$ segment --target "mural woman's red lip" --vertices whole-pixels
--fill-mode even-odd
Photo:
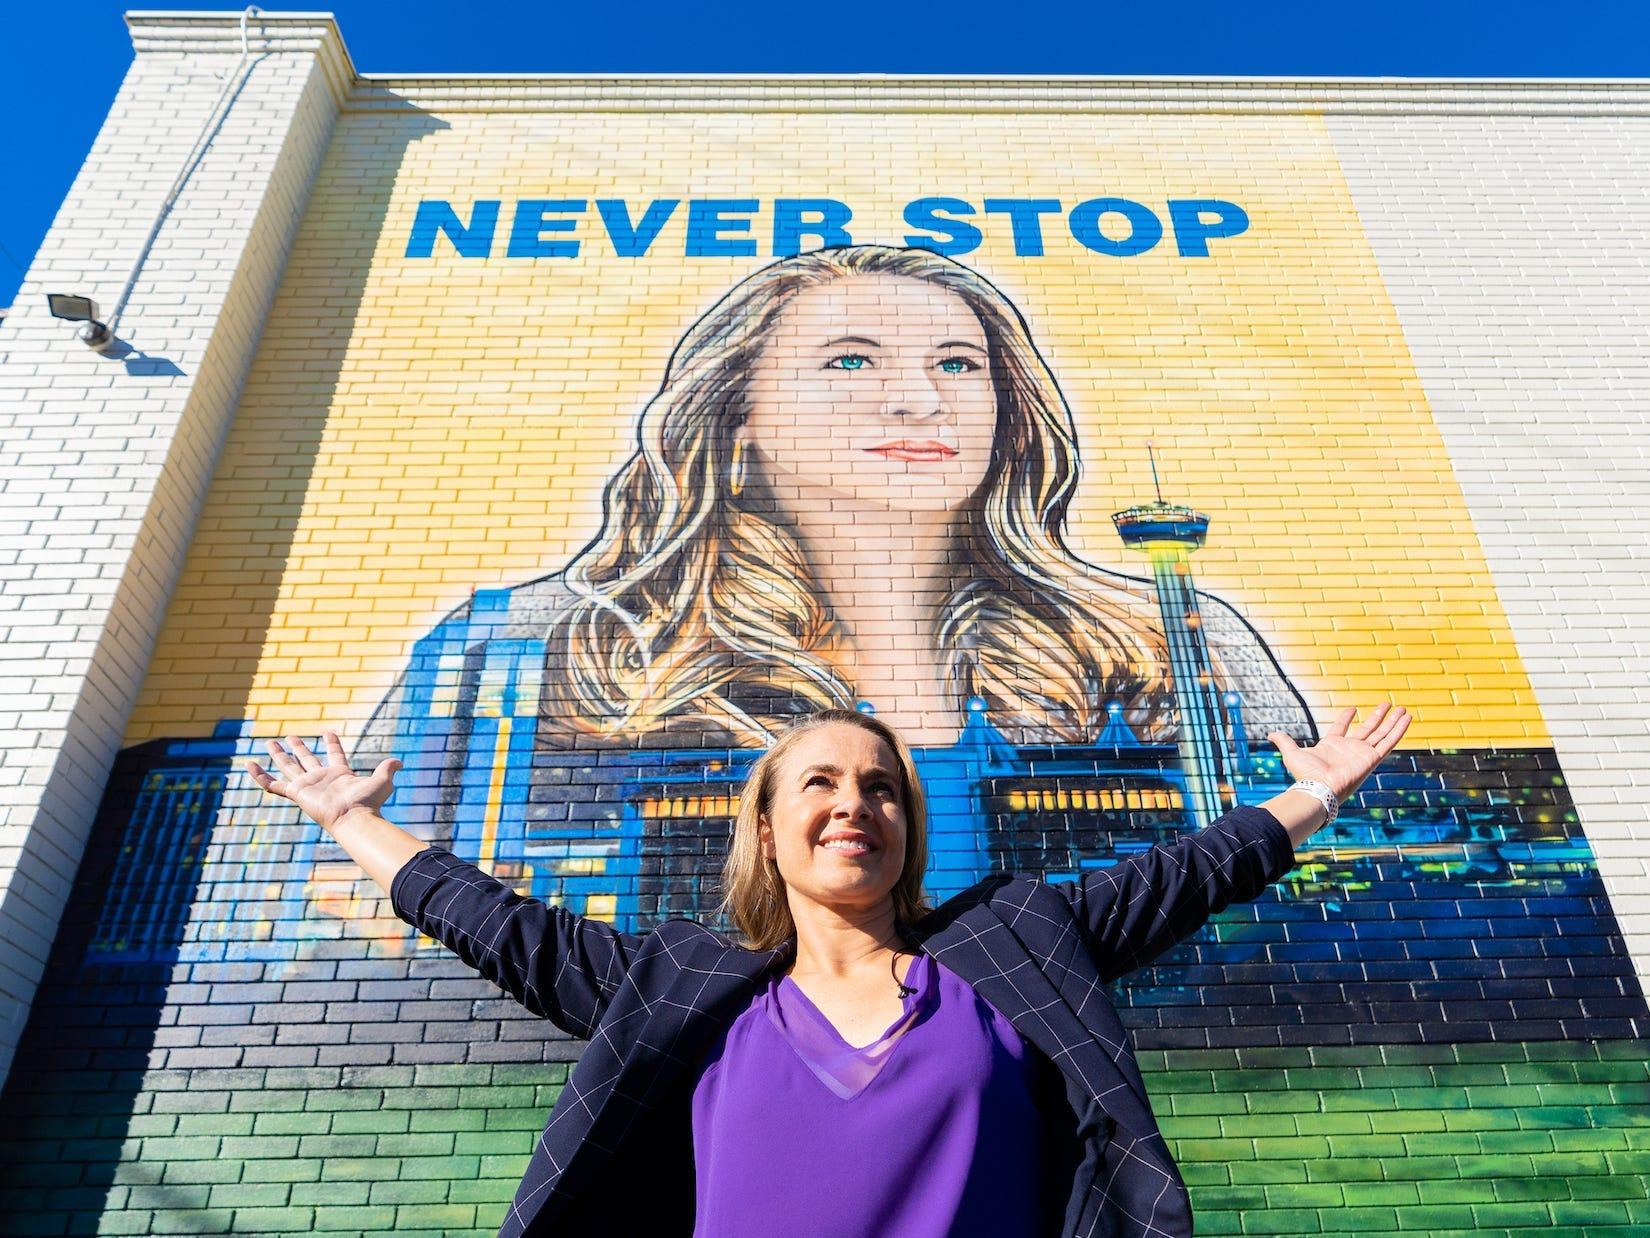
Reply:
[[[958,454],[957,449],[934,440],[915,442],[902,440],[867,449],[870,453],[882,455],[886,458],[916,461],[938,461],[950,459]]]

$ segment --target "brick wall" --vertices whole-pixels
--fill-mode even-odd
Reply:
[[[244,88],[157,242],[124,330],[150,363],[94,358],[29,304],[70,284],[109,302],[178,162],[129,154],[134,131],[183,158],[241,46],[232,19],[134,18],[135,68],[0,336],[24,462],[3,475],[17,506],[96,511],[83,522],[9,514],[1,563],[17,742],[0,750],[8,805],[0,867],[20,1042],[1,1102],[0,1215],[13,1233],[492,1233],[580,1044],[532,1017],[398,921],[340,850],[235,770],[266,738],[338,727],[357,755],[393,751],[408,763],[388,815],[535,895],[633,927],[710,912],[740,773],[761,744],[719,732],[568,740],[538,702],[575,669],[550,637],[565,569],[603,526],[602,486],[628,463],[674,347],[732,286],[771,260],[778,199],[828,198],[852,205],[854,241],[903,245],[905,203],[942,194],[970,202],[982,244],[958,257],[1019,312],[1065,403],[1081,464],[1064,571],[1119,582],[1118,607],[1162,623],[1149,560],[1120,541],[1113,514],[1154,499],[1149,440],[1167,500],[1209,516],[1208,538],[1187,560],[1247,736],[1221,729],[1220,768],[1238,800],[1262,800],[1286,780],[1260,719],[1300,729],[1391,696],[1417,714],[1403,745],[1277,885],[1114,987],[1164,1129],[1192,1191],[1200,1232],[1634,1233],[1650,1220],[1645,907],[1643,551],[1644,195],[1634,193],[1650,98],[1630,84],[356,78],[329,24],[270,18]],[[1128,730],[1041,736],[1002,683],[934,717],[875,666],[933,664],[939,637],[894,605],[860,627],[857,654],[797,648],[914,735],[935,808],[929,888],[939,898],[995,866],[1066,880],[1195,825],[1197,751],[1119,702]],[[1171,218],[1171,198],[1238,203],[1249,225],[1194,257],[1174,236],[1127,258],[1082,244],[1070,209],[1109,195]],[[511,216],[521,200],[575,201],[576,256],[510,257]],[[751,254],[694,252],[691,200],[754,199]],[[808,542],[819,578],[847,562],[890,595],[900,538],[829,538]],[[468,227],[496,200],[498,235],[470,257],[442,234],[418,257],[417,219],[439,201]],[[593,203],[622,201],[632,225],[656,199],[681,201],[644,255],[623,256]],[[760,456],[741,508],[771,518],[813,492],[776,486],[776,448]],[[1050,200],[1038,254],[986,200]],[[795,414],[796,440],[827,468],[832,435]],[[847,487],[839,501],[872,509],[886,496]]]
[[[137,58],[8,315],[1,345],[7,400],[4,690],[5,725],[0,744],[0,933],[11,947],[0,956],[0,1063],[10,1060],[88,834],[96,803],[125,727],[321,152],[325,149],[339,102],[341,48],[329,27],[290,22],[276,34],[254,28],[248,56],[224,21],[135,24]],[[114,309],[135,267],[117,353],[95,355],[46,312],[46,292],[73,292],[93,296],[106,313]],[[148,250],[143,245],[175,182],[188,171]]]

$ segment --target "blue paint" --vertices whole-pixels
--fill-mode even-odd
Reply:
[[[630,258],[644,256],[680,203],[678,199],[659,199],[649,203],[640,221],[632,224],[625,201],[615,199],[597,199],[595,205],[612,244],[616,256]]]
[[[1087,200],[1074,207],[1069,216],[1069,226],[1074,239],[1094,252],[1116,257],[1131,257],[1147,252],[1155,246],[1163,236],[1163,225],[1156,215],[1143,204],[1124,198],[1102,197]],[[1129,222],[1130,232],[1126,237],[1114,240],[1101,231],[1101,222],[1107,215],[1119,215]]]
[[[1072,238],[1090,251],[1113,257],[1130,257],[1150,251],[1163,237],[1164,223],[1149,206],[1123,197],[1096,197],[1076,204],[1066,221]],[[427,199],[419,203],[405,251],[406,258],[431,258],[442,236],[460,257],[491,257],[502,202],[477,200],[467,223],[447,199]],[[515,203],[505,256],[517,259],[569,259],[579,256],[581,241],[574,235],[589,203],[570,199],[522,199]],[[797,197],[772,200],[771,251],[775,257],[789,257],[811,249],[853,245],[847,225],[855,215],[849,204],[828,197]],[[683,254],[687,257],[752,257],[758,253],[754,220],[765,204],[756,198],[689,200]],[[984,243],[984,229],[968,219],[980,213],[974,204],[959,197],[932,196],[915,199],[902,210],[902,221],[916,231],[904,235],[904,244],[949,256],[970,254]],[[1249,214],[1237,203],[1215,198],[1187,198],[1167,202],[1179,257],[1209,258],[1209,241],[1239,236],[1250,228]],[[649,254],[683,200],[674,198],[650,199],[637,219],[625,199],[596,199],[597,212],[614,256],[634,259]],[[1044,216],[1057,216],[1063,208],[1059,198],[985,198],[984,213],[1007,216],[1015,258],[1045,257]],[[1106,235],[1101,226],[1106,216],[1119,215],[1129,224],[1128,235],[1116,240]]]
[[[1058,214],[1062,208],[1059,199],[985,199],[985,213],[1007,213],[1010,219],[1016,257],[1043,257],[1044,249],[1040,215],[1051,213]]]
[[[754,215],[761,205],[758,199],[696,199],[689,203],[686,249],[686,257],[735,257],[754,256],[757,251],[756,241],[743,235],[751,231],[752,219],[740,217]]]
[[[908,226],[942,234],[940,238],[909,233],[903,240],[907,246],[928,249],[945,256],[956,256],[973,252],[982,242],[982,231],[974,225],[948,216],[966,216],[975,214],[973,206],[965,200],[947,197],[925,197],[913,201],[904,209],[903,220]]]
[[[800,198],[796,199],[778,199],[774,201],[773,252],[774,256],[791,256],[802,252],[802,237],[810,236],[819,238],[819,247],[824,248],[849,245],[853,243],[846,226],[852,217],[852,211],[846,204],[828,198]]]
[[[1205,258],[1209,256],[1208,242],[1209,238],[1230,238],[1246,232],[1250,222],[1248,214],[1236,203],[1215,199],[1172,199],[1168,205],[1178,253],[1183,257]],[[1205,220],[1204,215],[1212,215],[1215,219]]]
[[[448,201],[429,199],[419,203],[404,256],[408,258],[428,258],[432,256],[437,235],[445,235],[459,256],[470,258],[485,258],[490,255],[501,204],[499,200],[484,200],[475,202],[468,225],[463,221]]]
[[[523,199],[518,202],[514,216],[506,256],[512,258],[572,258],[579,254],[578,240],[546,240],[543,234],[550,232],[569,233],[576,229],[578,221],[572,218],[555,218],[559,215],[583,214],[588,206],[584,200],[549,200]]]

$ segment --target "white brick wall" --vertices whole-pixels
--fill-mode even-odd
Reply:
[[[251,54],[243,67],[237,16],[134,15],[129,18],[137,55],[109,114],[0,331],[0,410],[5,466],[0,478],[0,943],[0,1082],[4,1078],[44,966],[95,810],[132,706],[297,223],[352,74],[331,21],[313,18],[251,26]],[[125,358],[96,356],[46,311],[46,292],[83,292],[111,311],[150,227],[231,74],[245,76],[148,253],[117,333],[134,351]]]
[[[1329,122],[1351,189],[1465,495],[1585,830],[1641,980],[1650,985],[1650,564],[1646,524],[1650,516],[1650,117],[1338,117]]]

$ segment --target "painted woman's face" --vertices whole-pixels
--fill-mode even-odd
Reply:
[[[996,401],[983,326],[958,295],[913,277],[847,276],[800,292],[780,316],[752,370],[742,439],[763,479],[783,502],[827,492],[866,506],[935,511],[954,510],[978,489],[988,470],[996,422]]]

